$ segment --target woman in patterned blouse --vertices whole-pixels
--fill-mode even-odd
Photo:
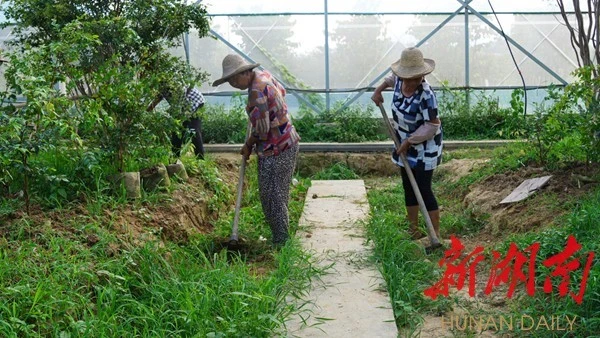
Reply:
[[[223,59],[223,74],[221,78],[213,83],[213,87],[227,82],[233,87],[243,90],[248,90],[248,100],[246,111],[252,125],[252,133],[243,146],[240,152],[246,160],[254,148],[258,156],[258,177],[260,198],[264,214],[271,228],[273,244],[277,246],[283,245],[289,237],[288,230],[289,219],[288,212],[289,190],[298,152],[300,138],[293,125],[288,111],[285,99],[286,91],[278,81],[267,71],[253,70],[260,64],[249,64],[238,55],[230,54]]]
[[[371,99],[378,105],[384,102],[382,91],[389,87],[394,88],[392,103],[393,125],[401,144],[400,148],[395,150],[392,157],[393,162],[402,167],[401,169],[407,212],[407,216],[410,226],[409,231],[414,238],[421,238],[422,234],[418,229],[418,216],[419,208],[418,203],[402,162],[397,156],[405,154],[423,198],[437,236],[439,237],[440,214],[437,202],[431,187],[433,171],[441,162],[442,146],[443,148],[441,124],[438,114],[438,107],[435,93],[424,77],[435,69],[435,62],[430,59],[424,59],[422,52],[416,47],[404,49],[399,60],[391,65],[392,75],[386,77],[383,83],[377,87]]]

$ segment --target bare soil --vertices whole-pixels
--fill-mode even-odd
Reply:
[[[97,223],[115,234],[123,245],[142,245],[148,241],[159,242],[162,246],[162,241],[166,240],[177,243],[186,243],[191,235],[212,233],[214,227],[214,223],[219,216],[229,210],[218,210],[210,211],[207,204],[210,193],[205,187],[200,177],[191,175],[187,182],[176,183],[174,190],[169,193],[165,192],[160,195],[165,201],[158,203],[138,203],[134,202],[114,208],[106,209],[99,215],[92,213],[87,209],[84,198],[80,203],[68,208],[56,210],[45,210],[36,205],[32,206],[30,213],[27,217],[29,225],[26,229],[30,238],[35,238],[35,234],[45,231],[52,231],[68,238],[82,236],[86,236],[88,245],[93,247],[99,240],[96,234],[82,234],[78,225],[92,222]],[[234,192],[236,186],[240,161],[226,158],[216,160],[221,178]],[[14,230],[13,225],[26,216],[25,210],[20,210],[0,218],[0,236]],[[107,250],[117,252],[120,248],[111,245]],[[224,206],[229,209],[233,206]]]

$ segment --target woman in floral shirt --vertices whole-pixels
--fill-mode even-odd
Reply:
[[[252,132],[240,151],[246,160],[254,148],[258,156],[258,177],[260,197],[263,211],[272,231],[272,238],[274,245],[279,246],[284,244],[289,237],[288,231],[289,219],[288,212],[289,190],[299,148],[299,142],[300,138],[293,125],[287,109],[285,98],[286,91],[276,79],[267,71],[253,70],[260,64],[249,64],[238,55],[230,54],[223,59],[223,74],[221,78],[213,83],[213,87],[227,82],[233,87],[243,90],[248,89],[248,100],[246,111],[252,125]]]

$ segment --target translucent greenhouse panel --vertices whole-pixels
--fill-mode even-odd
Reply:
[[[555,84],[559,83],[557,76],[567,82],[572,81],[572,71],[578,68],[576,56],[571,45],[570,40],[569,33],[565,26],[553,15],[514,15],[514,20],[510,28],[510,36],[551,71],[542,68],[529,57],[523,57],[515,59],[524,73],[534,85],[540,84],[541,85]]]
[[[14,37],[12,34],[13,27],[9,26],[2,29],[0,29],[0,55],[1,53],[2,55],[1,50],[5,50],[7,48],[6,43]]]
[[[220,41],[210,37],[199,38],[197,33],[194,31],[189,34],[189,61],[191,65],[208,73],[208,79],[200,88],[202,92],[212,92],[217,89],[211,84],[222,75],[222,61],[225,55],[232,53],[234,53],[234,51]],[[183,46],[173,53],[185,59],[185,51]],[[221,90],[234,90],[227,84],[227,89],[219,88]]]
[[[570,63],[567,50],[548,39],[554,34],[560,39],[560,29],[557,33],[556,21],[542,19],[546,18],[552,18],[552,16],[532,16],[536,21],[529,21],[519,15],[506,14],[499,16],[507,36],[511,38],[523,49],[533,56],[528,55],[511,43],[511,50],[528,86],[542,86],[560,83],[571,80],[569,73],[576,68]],[[521,86],[522,82],[505,42],[504,38],[479,19],[471,16],[470,21],[470,85],[476,87],[483,86],[487,87],[504,86]],[[488,21],[497,26],[494,16],[484,16]],[[560,45],[568,44],[568,40],[560,41]]]
[[[6,42],[12,38],[12,28],[10,27],[5,27],[7,28],[0,29],[0,57],[4,57],[4,53],[2,52],[7,49]],[[7,89],[6,86],[5,73],[6,65],[1,65],[0,63],[0,91],[4,91]]]
[[[382,72],[386,72],[392,63],[399,59],[402,51],[407,47],[411,47],[424,40],[446,19],[447,15],[385,15],[381,16],[341,16],[334,31],[330,32],[331,46],[330,62],[331,66],[331,88],[359,88],[371,85],[375,86],[381,82],[372,83]],[[455,17],[433,36],[421,48],[426,56],[435,59],[443,65],[448,64],[452,67],[443,67],[436,70],[433,75],[433,82],[438,83],[443,80],[461,81],[464,77],[464,61],[456,62],[454,58],[464,60],[464,30],[461,20]],[[452,60],[448,56],[448,47],[452,48],[456,55],[452,55]],[[441,68],[444,78],[434,79]],[[454,71],[459,71],[460,75],[451,75]]]
[[[409,26],[393,25],[398,30],[404,31],[391,32],[391,19],[386,16],[362,15],[338,15],[331,17],[329,37],[330,55],[330,88],[336,88],[353,89],[367,86],[371,82],[382,72],[386,70],[392,62],[398,58],[399,54],[398,50],[402,50],[407,41],[401,37]],[[412,16],[402,16],[402,20]]]
[[[431,74],[427,76],[427,80],[434,86],[439,86],[443,83],[447,83],[451,86],[465,86],[465,35],[464,18],[461,16],[456,16],[439,28],[435,34],[429,35],[435,30],[449,17],[445,16],[438,16],[422,15],[417,17],[417,23],[410,30],[416,39],[416,44],[424,41],[419,48],[422,50],[425,58],[433,59],[436,63],[436,68]],[[401,51],[398,51],[397,58],[399,58]]]
[[[224,14],[228,15],[245,14],[258,14],[281,13],[299,12],[322,13],[324,9],[324,2],[312,0],[306,1],[279,1],[245,0],[203,0],[201,3],[206,6],[208,12],[212,15],[217,15]]]
[[[494,11],[499,12],[558,12],[559,8],[555,0],[529,0],[525,1],[517,0],[491,0]],[[491,9],[487,0],[473,0],[469,5],[474,9],[481,12],[490,12]],[[573,6],[572,1],[569,0],[563,1],[566,11],[573,11]],[[588,5],[583,1],[581,1],[582,9]]]
[[[332,12],[357,13],[405,13],[409,12],[418,13],[430,13],[453,12],[462,5],[455,0],[417,1],[380,0],[372,0],[368,1],[360,0],[328,0],[328,10]]]
[[[324,46],[324,21],[322,16],[287,16],[241,17],[219,17],[212,26],[213,30],[225,40],[219,42],[225,44],[229,43],[268,70],[290,87],[307,89],[314,88],[324,88],[324,71],[325,67]],[[227,54],[222,52],[217,66],[221,68],[221,60]],[[218,90],[227,90],[232,89],[224,87]]]
[[[314,34],[302,34],[296,36],[294,28],[288,25],[283,31],[277,24],[295,22],[296,27],[301,27],[304,23],[295,21],[305,17],[265,17],[271,20],[260,20],[255,17],[221,17],[211,26],[220,39],[215,39],[207,37],[200,39],[194,32],[189,36],[190,64],[209,73],[209,79],[200,89],[206,96],[209,103],[229,104],[231,93],[240,91],[226,83],[214,88],[211,83],[222,76],[222,60],[228,54],[235,54],[239,51],[268,70],[290,89],[288,93],[288,101],[290,108],[299,106],[297,101],[310,94],[298,93],[292,89],[299,88],[310,89],[315,88],[322,89],[324,81],[324,60],[323,51],[324,37],[319,47],[319,42],[314,42]],[[177,56],[185,57],[185,51],[183,47],[172,52]],[[281,43],[283,36],[289,36],[287,43]],[[306,45],[301,45],[302,39],[308,39]]]
[[[0,91],[5,91],[7,90],[5,76],[5,66],[0,65]]]
[[[491,0],[494,11],[499,12],[554,12],[559,10],[555,0],[529,0],[525,1],[515,0]],[[491,12],[491,9],[487,0],[473,0],[469,5],[474,9],[481,12]],[[568,7],[572,9],[572,4]]]

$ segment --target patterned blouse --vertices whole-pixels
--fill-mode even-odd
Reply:
[[[438,108],[436,96],[433,90],[424,78],[423,81],[412,96],[406,97],[401,93],[402,80],[394,75],[385,78],[385,82],[390,86],[394,87],[393,99],[392,101],[393,125],[401,142],[411,136],[411,134],[427,121],[433,120],[438,117]],[[407,159],[411,168],[419,169],[428,171],[433,169],[441,163],[443,143],[442,140],[442,129],[441,127],[433,138],[421,143],[411,145],[407,152]],[[403,166],[402,162],[394,151],[392,158],[393,162],[400,166]]]
[[[260,140],[256,145],[256,151],[259,156],[277,156],[289,147],[298,143],[300,138],[293,125],[284,98],[286,91],[280,83],[274,79],[269,72],[256,70],[253,82],[248,90],[248,104],[246,108],[249,118],[251,122],[253,135]]]

